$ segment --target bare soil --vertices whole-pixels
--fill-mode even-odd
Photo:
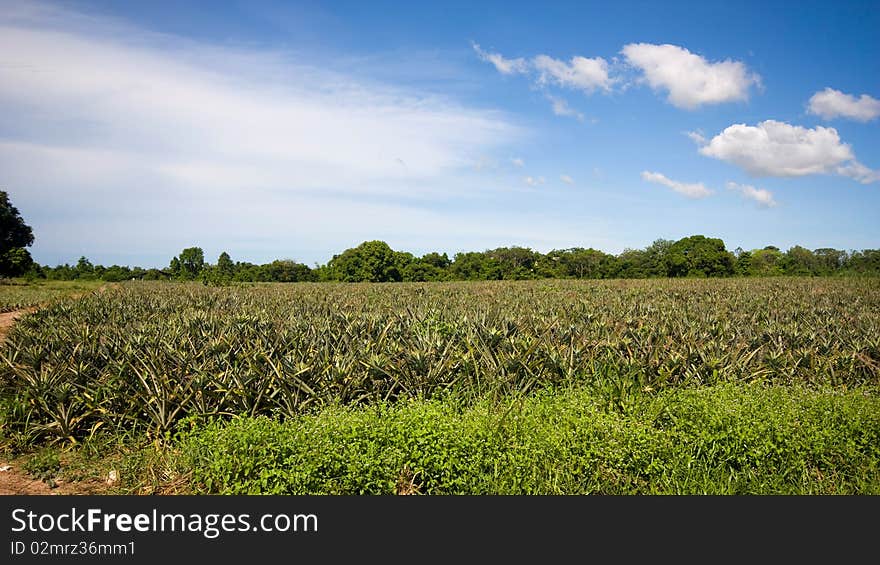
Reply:
[[[108,489],[107,485],[98,480],[66,481],[59,478],[53,480],[51,484],[31,477],[20,467],[24,460],[12,460],[0,459],[0,469],[11,467],[4,471],[0,470],[0,495],[79,495],[102,494]]]
[[[4,313],[0,313],[0,343],[4,342],[7,335],[17,319],[27,314],[35,312],[38,309],[35,307],[28,308]]]

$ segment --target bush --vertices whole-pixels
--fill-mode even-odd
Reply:
[[[498,404],[485,400],[467,408],[452,400],[413,401],[357,408],[334,407],[283,422],[262,417],[213,422],[182,435],[179,444],[198,492],[233,494],[392,494],[405,490],[426,494],[728,494],[880,493],[880,403],[874,394],[788,387],[724,385],[699,389],[671,391],[643,398],[625,413],[607,408],[607,403],[585,391],[544,392],[525,398],[510,397]]]

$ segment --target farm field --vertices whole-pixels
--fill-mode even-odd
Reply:
[[[357,284],[312,283],[209,286],[195,283],[127,282],[102,292],[58,300],[18,321],[0,350],[0,436],[5,454],[63,473],[65,465],[95,480],[111,467],[119,473],[113,492],[398,494],[747,494],[880,493],[880,286],[874,278],[777,278],[764,279],[548,281]]]
[[[97,289],[101,286],[107,284],[100,281],[87,281],[83,280],[71,281],[37,281],[31,282],[15,280],[6,280],[0,287],[0,313],[10,312],[49,303],[54,300],[67,296],[84,293]]]

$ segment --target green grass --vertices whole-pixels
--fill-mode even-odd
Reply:
[[[465,405],[454,401],[420,400],[355,408],[335,407],[282,422],[267,418],[246,418],[195,426],[176,443],[179,473],[190,477],[190,487],[194,492],[230,494],[394,494],[405,483],[421,494],[880,494],[880,401],[875,390],[847,391],[793,387],[725,384],[699,389],[673,391],[642,399],[625,413],[610,409],[589,390],[546,391],[526,397]]]

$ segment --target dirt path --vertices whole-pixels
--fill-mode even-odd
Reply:
[[[97,480],[79,481],[68,482],[62,479],[54,479],[53,486],[43,481],[32,478],[20,467],[23,461],[17,460],[10,462],[0,459],[0,495],[78,495],[101,494],[107,490],[107,485]]]
[[[67,482],[61,479],[56,479],[54,488],[45,482],[37,479],[31,478],[22,467],[23,460],[9,460],[5,457],[0,456],[0,495],[58,495],[101,494],[101,490],[106,490],[107,486],[99,481],[83,481]],[[6,313],[0,313],[0,345],[5,341],[14,324],[20,317],[38,311],[39,305]],[[110,285],[102,285],[96,292],[103,293]],[[80,297],[86,293],[81,293],[72,297]]]
[[[0,313],[0,343],[5,342],[6,337],[17,319],[27,314],[35,312],[38,307],[32,307],[5,313]]]
[[[27,314],[33,313],[49,304],[45,303],[9,312],[0,313],[0,343],[4,342],[14,323],[21,317]],[[84,292],[68,295],[65,298],[79,298],[91,292],[96,292],[101,295],[109,289],[118,287],[118,283],[108,283],[102,285],[93,291]]]

